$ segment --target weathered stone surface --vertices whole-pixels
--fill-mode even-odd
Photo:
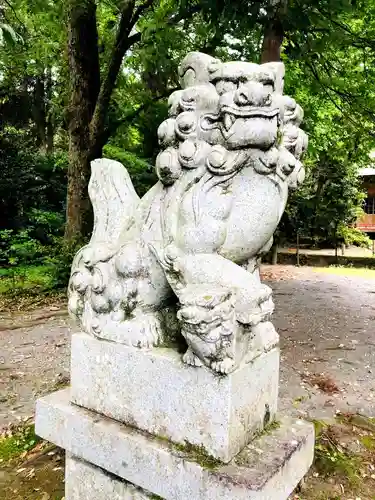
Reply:
[[[314,434],[313,425],[302,421],[290,420],[282,421],[279,427],[258,437],[227,465],[218,463],[203,457],[198,453],[140,432],[112,420],[71,404],[69,390],[64,390],[40,399],[37,404],[36,429],[37,434],[65,449],[70,453],[146,490],[167,500],[216,500],[220,499],[233,500],[279,500],[286,499],[307,471],[312,462],[313,454]],[[103,498],[91,496],[89,500],[94,500]]]
[[[169,101],[169,117],[159,126],[158,135],[161,148],[155,166],[159,181],[140,199],[135,192],[126,169],[113,160],[101,159],[92,162],[92,174],[89,189],[95,216],[94,230],[89,244],[80,250],[74,259],[69,287],[69,311],[79,322],[83,331],[103,339],[141,348],[158,347],[171,333],[164,328],[163,315],[172,304],[180,327],[177,333],[185,338],[189,348],[183,357],[184,362],[195,367],[203,364],[215,372],[225,375],[235,370],[247,355],[254,329],[263,322],[268,322],[273,309],[272,290],[260,282],[258,268],[260,258],[270,247],[274,233],[285,208],[289,188],[296,188],[303,181],[304,171],[300,159],[307,146],[307,136],[300,128],[304,113],[294,100],[283,95],[284,65],[276,62],[261,65],[240,61],[228,63],[194,51],[185,57],[179,67],[182,88],[171,95]]]
[[[65,488],[65,500],[149,500],[156,497],[151,494],[114,475],[107,472],[106,471],[72,455],[67,452],[66,461]]]
[[[75,334],[72,339],[71,384],[71,398],[74,403],[151,433],[178,443],[188,442],[205,448],[209,454],[225,462],[234,457],[249,441],[254,432],[262,429],[264,424],[274,419],[277,409],[279,362],[278,336],[272,329],[268,340],[264,330],[261,335],[269,342],[254,353],[255,359],[250,359],[236,371],[224,377],[216,374],[204,367],[192,369],[183,363],[178,353],[173,349],[160,348],[148,351],[133,348],[97,339],[87,334]]]

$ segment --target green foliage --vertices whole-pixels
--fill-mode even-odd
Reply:
[[[0,46],[3,46],[7,44],[9,45],[13,45],[17,43],[18,42],[23,42],[22,37],[18,34],[16,32],[10,25],[0,22]]]
[[[352,232],[353,238],[350,238],[350,229],[343,229],[355,223],[360,214],[364,196],[360,187],[356,166],[351,164],[345,159],[341,160],[334,156],[335,151],[331,151],[332,158],[327,154],[321,153],[318,158],[312,160],[310,155],[307,160],[308,175],[304,185],[297,193],[291,195],[288,205],[279,229],[286,235],[295,241],[297,231],[301,237],[308,238],[317,245],[322,244],[334,245],[338,243],[350,243],[350,239],[354,242],[359,232]]]
[[[156,183],[157,179],[153,166],[145,160],[128,151],[123,150],[111,144],[105,146],[103,152],[104,156],[111,159],[116,160],[123,164],[127,169],[131,177],[134,186],[139,196],[142,196]]]
[[[345,245],[351,246],[352,245],[364,248],[371,248],[371,239],[363,232],[358,229],[353,227],[349,227],[341,224],[338,228],[338,238],[345,243]]]
[[[43,255],[43,247],[39,242],[32,238],[31,238],[28,230],[22,230],[18,232],[11,230],[0,230],[0,257],[3,265],[16,266],[22,266],[34,263],[39,260]]]
[[[32,146],[32,141],[25,132],[9,127],[0,132],[0,148],[2,152],[0,159],[0,169],[2,173],[0,180],[0,266],[8,269],[6,281],[2,280],[2,289],[14,289],[24,288],[26,283],[44,286],[48,283],[48,278],[44,275],[42,279],[33,280],[33,276],[28,276],[28,266],[42,266],[55,243],[55,238],[63,234],[66,175],[66,154],[60,153],[49,155],[42,154]]]
[[[0,270],[0,293],[8,294],[10,296],[15,296],[25,292],[33,292],[31,293],[46,292],[52,289],[52,285],[51,268],[43,264],[42,264],[40,265],[14,266]]]
[[[64,220],[64,214],[60,212],[49,211],[35,208],[32,208],[28,214],[29,218],[28,230],[32,234],[34,238],[46,245],[55,245],[55,238],[63,234]]]
[[[182,57],[190,50],[201,50],[222,58],[259,61],[262,38],[265,28],[277,14],[284,30],[282,57],[286,67],[285,92],[296,98],[305,111],[304,127],[309,136],[309,149],[306,157],[307,179],[302,189],[291,196],[278,232],[278,240],[295,240],[297,234],[318,244],[346,243],[367,246],[367,238],[351,227],[360,213],[363,197],[357,178],[358,168],[368,163],[368,154],[375,146],[375,95],[373,89],[375,73],[375,2],[343,0],[270,2],[266,1],[252,2],[222,0],[218,1],[158,0],[142,12],[134,32],[141,33],[141,40],[127,52],[112,97],[106,120],[110,139],[104,150],[104,156],[120,161],[128,170],[140,197],[157,181],[153,166],[158,151],[157,128],[167,114],[166,97],[178,87],[177,66]],[[77,242],[65,247],[62,240],[65,216],[69,107],[69,75],[64,2],[51,3],[44,0],[12,0],[4,5],[0,14],[0,151],[0,264],[19,276],[27,266],[47,263],[48,269],[53,269],[52,282],[57,286],[66,286]],[[99,0],[97,4],[98,46],[102,78],[108,65],[119,22],[119,2]],[[278,9],[283,2],[285,9]]]
[[[314,465],[316,469],[320,474],[328,476],[340,476],[346,479],[350,484],[354,485],[358,484],[359,478],[359,471],[361,463],[360,458],[350,453],[337,442],[332,432],[333,427],[327,425],[323,422],[315,422],[316,433],[315,456]]]
[[[0,149],[2,153],[0,157],[0,169],[1,173],[0,182],[0,228],[19,229],[32,225],[37,213],[35,210],[49,211],[63,214],[65,205],[67,157],[65,153],[57,153],[50,155],[42,154],[33,147],[32,141],[25,132],[12,128],[7,128],[0,132]]]
[[[77,252],[83,245],[83,243],[79,241],[75,241],[65,242],[63,238],[56,238],[53,245],[50,250],[50,254],[46,258],[44,262],[48,265],[50,278],[49,286],[54,289],[66,288],[68,285],[73,258]]]

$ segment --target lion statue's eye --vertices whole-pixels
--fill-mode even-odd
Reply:
[[[237,90],[237,85],[235,82],[223,80],[221,80],[216,83],[216,89],[219,95],[221,95],[228,92],[232,92],[236,90]]]

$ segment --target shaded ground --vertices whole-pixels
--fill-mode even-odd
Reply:
[[[297,415],[317,419],[334,415],[336,411],[364,413],[372,417],[375,413],[375,274],[369,279],[361,277],[330,274],[306,268],[299,268],[296,278],[269,282],[273,289],[276,308],[274,319],[275,326],[280,335],[282,352],[280,380],[280,410],[290,412],[292,407]]]
[[[23,418],[33,415],[34,411],[35,401],[39,395],[45,394],[67,383],[69,374],[69,355],[71,330],[65,308],[61,310],[56,306],[52,306],[45,309],[41,309],[29,314],[3,315],[0,320],[0,430],[8,424],[18,422]]]
[[[5,500],[61,500],[64,496],[64,453],[53,445],[41,440],[35,436],[32,423],[24,422],[18,426],[12,426],[8,429],[6,438],[0,439],[0,499]]]
[[[316,420],[335,417],[336,413],[375,415],[375,386],[374,381],[375,359],[375,274],[360,273],[330,274],[338,271],[280,266],[266,266],[262,273],[266,281],[273,287],[276,306],[274,321],[281,338],[282,354],[280,380],[280,411]],[[33,414],[35,401],[39,395],[51,391],[67,382],[69,366],[69,342],[72,329],[63,307],[50,305],[27,314],[14,313],[0,317],[0,428]],[[303,490],[292,498],[306,500],[359,498],[363,500],[375,500],[371,492],[375,490],[375,457],[367,458],[370,449],[375,449],[375,431],[368,434],[347,419],[344,424],[334,421],[334,427],[325,429],[318,443],[323,457],[321,467],[313,469]],[[41,450],[31,464],[0,467],[0,497],[11,500],[61,498],[63,472],[59,458]],[[361,460],[347,456],[346,445],[351,453],[361,453]],[[335,480],[338,464],[343,478]],[[325,470],[331,476],[327,479],[321,480]],[[355,484],[348,479],[352,472],[355,477]],[[358,477],[362,478],[358,487]]]

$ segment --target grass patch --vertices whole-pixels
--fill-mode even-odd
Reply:
[[[315,267],[312,269],[316,272],[350,277],[350,276],[367,278],[368,279],[375,279],[375,269],[368,268],[341,266],[331,266],[327,267]]]
[[[21,290],[33,290],[37,289],[44,290],[50,288],[52,281],[51,266],[43,265],[37,266],[18,266],[7,269],[0,270],[0,293],[3,294],[5,293],[10,294],[19,292]]]
[[[342,444],[345,434],[350,430],[349,427],[341,427],[340,424],[330,424],[320,421],[314,421],[316,435],[314,468],[321,476],[335,476],[339,478],[344,478],[352,487],[357,486],[360,477],[359,473],[362,463],[361,456],[352,452]],[[340,416],[339,422],[342,421]]]
[[[359,498],[366,499],[375,499],[374,492],[375,471],[374,467],[375,461],[375,434],[373,426],[373,419],[357,414],[338,414],[335,420],[328,423],[323,421],[314,421],[316,435],[314,463],[304,483],[292,498],[296,500],[335,500]]]
[[[29,419],[18,426],[10,426],[0,437],[0,500],[60,500],[64,498],[64,455],[63,451],[36,436],[33,422]]]
[[[358,474],[361,466],[361,462],[360,458],[347,452],[347,451],[343,449],[335,442],[330,437],[330,426],[317,438],[315,448],[315,468],[322,476],[334,476],[344,478],[352,486],[357,486],[359,482],[360,478]]]
[[[0,439],[0,463],[3,464],[17,459],[34,448],[41,440],[35,433],[34,424],[28,424],[21,427],[12,428],[5,433]]]
[[[370,451],[375,452],[375,437],[371,436],[362,436],[360,439],[360,441],[365,448]]]
[[[20,266],[9,269],[0,269],[0,312],[21,311],[32,310],[37,308],[55,304],[57,302],[65,302],[66,298],[66,290],[63,288],[54,288],[53,267],[48,265],[40,265],[38,266]]]

